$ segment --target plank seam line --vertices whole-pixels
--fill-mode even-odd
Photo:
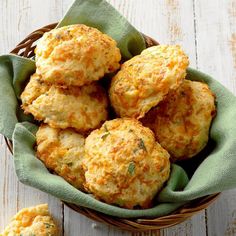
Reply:
[[[197,35],[197,26],[196,13],[196,9],[195,0],[193,0],[193,15],[194,31],[194,35],[195,51],[196,67],[198,70],[198,50]]]
[[[65,224],[64,217],[65,207],[63,203],[62,203],[61,207],[62,211],[62,236],[65,236]]]
[[[206,231],[206,236],[208,236],[208,216],[206,208],[204,211],[205,215],[205,219]]]

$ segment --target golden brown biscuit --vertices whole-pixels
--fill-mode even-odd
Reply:
[[[132,208],[138,205],[143,208],[150,207],[153,198],[162,187],[164,183],[169,177],[170,169],[169,155],[167,151],[162,148],[155,140],[153,132],[148,128],[143,127],[141,123],[134,119],[124,118],[104,122],[101,128],[94,131],[86,138],[85,145],[85,156],[84,160],[85,176],[86,181],[85,188],[92,193],[98,198],[110,204],[115,204],[127,208]]]
[[[30,81],[27,85],[21,96],[22,103],[22,107],[26,114],[31,113],[36,120],[43,121],[52,127],[65,129],[70,127],[75,129],[80,132],[85,132],[89,130],[97,128],[101,123],[107,119],[107,109],[108,103],[106,93],[102,87],[95,83],[81,87],[72,87],[65,89],[61,88],[41,82],[41,78],[36,74],[31,77]]]
[[[143,124],[153,130],[159,143],[169,152],[173,161],[190,158],[194,156],[204,148],[208,142],[209,130],[212,119],[214,117],[216,110],[214,102],[214,96],[209,88],[206,84],[199,82],[185,80],[177,91],[173,91],[156,107],[151,110],[142,120]]]
[[[23,209],[17,213],[1,235],[2,236],[49,236],[47,235],[54,236],[58,236],[58,230],[52,218],[49,214],[48,210],[48,206],[47,204],[43,204],[37,206]]]
[[[37,68],[36,72],[41,75],[43,80],[52,83],[69,86],[81,86],[90,83],[103,77],[107,73],[116,71],[120,66],[119,62],[121,58],[120,50],[116,47],[116,43],[112,38],[105,34],[94,28],[79,24],[77,25],[71,25],[51,30],[50,32],[44,34],[38,43],[35,51],[36,57],[36,64]]]
[[[21,95],[22,104],[22,108],[27,110],[27,106],[31,104],[36,99],[41,95],[45,93],[49,90],[50,86],[47,84],[42,82],[40,78],[40,76],[35,73],[30,78],[30,79]]]
[[[189,63],[188,58],[179,46],[160,45],[151,47],[145,50],[139,55],[134,57],[122,65],[121,69],[113,78],[109,93],[112,105],[118,115],[124,117],[142,118],[150,109],[158,104],[167,94],[171,90],[177,89],[182,82],[186,75],[186,69]]]
[[[56,173],[62,177],[68,182],[75,187],[79,189],[83,189],[84,179],[84,171],[82,166],[82,162],[84,157],[84,144],[85,140],[83,136],[69,129],[63,130],[51,128],[50,126],[46,125],[41,125],[39,129],[36,134],[37,150],[37,157],[42,160],[46,167],[52,170]]]

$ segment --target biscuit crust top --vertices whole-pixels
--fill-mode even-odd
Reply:
[[[171,90],[177,89],[183,81],[186,75],[186,69],[189,63],[188,58],[178,45],[160,45],[158,46],[154,46],[144,50],[141,54],[134,57],[123,64],[120,71],[113,77],[109,93],[110,95],[111,103],[117,114],[122,117],[142,118],[150,109],[158,104],[167,94]]]
[[[120,66],[119,62],[121,59],[120,49],[116,47],[116,41],[109,36],[92,27],[80,24],[76,24],[54,29],[49,32],[45,33],[39,41],[35,50],[37,73],[41,75],[43,79],[48,82],[66,86],[81,86],[92,82],[98,80],[103,77],[107,73],[115,72]]]
[[[138,205],[143,208],[150,207],[152,200],[155,195],[162,187],[165,181],[168,179],[170,171],[169,154],[155,140],[153,132],[148,128],[143,127],[141,123],[134,119],[122,118],[105,122],[101,128],[94,131],[86,138],[85,147],[85,154],[84,163],[85,169],[86,189],[100,199],[110,204],[115,204],[127,208],[132,208]]]

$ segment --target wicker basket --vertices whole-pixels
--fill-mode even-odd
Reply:
[[[175,225],[184,221],[188,218],[192,216],[196,213],[208,207],[219,195],[219,194],[215,194],[194,200],[180,208],[171,214],[166,216],[150,219],[126,219],[109,216],[93,210],[64,202],[65,205],[78,212],[94,220],[108,224],[119,228],[124,230],[135,231],[139,231],[156,230],[161,229]],[[10,53],[16,54],[20,56],[31,58],[34,56],[35,42],[45,33],[56,27],[56,23],[45,26],[33,32],[28,36],[13,49]],[[159,44],[156,41],[149,37],[144,35],[147,47]],[[12,145],[11,141],[5,138],[6,143],[11,153],[12,153]]]

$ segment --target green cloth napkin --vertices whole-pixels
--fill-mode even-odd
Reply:
[[[5,55],[0,57],[0,96],[1,94],[0,103],[0,133],[7,137],[7,138],[12,139],[12,136],[15,125],[18,121],[30,120],[30,116],[25,116],[19,106],[19,102],[18,100],[21,92],[29,78],[29,77],[35,70],[35,65],[34,61],[26,58],[22,58],[14,55]]]
[[[19,96],[28,80],[30,75],[35,71],[35,63],[31,60],[12,55],[0,56],[0,92],[1,96],[0,103],[0,132],[13,141],[15,169],[18,177],[21,182],[39,189],[68,202],[83,206],[114,216],[127,218],[140,217],[156,217],[166,215],[193,199],[236,187],[236,128],[234,125],[234,120],[236,116],[236,97],[219,83],[207,75],[193,69],[188,69],[187,78],[193,80],[198,80],[206,82],[217,96],[217,107],[218,113],[212,125],[210,136],[210,140],[207,146],[199,155],[192,159],[172,166],[170,178],[163,190],[156,197],[154,207],[146,210],[130,210],[121,208],[103,203],[93,198],[90,194],[86,194],[76,189],[59,176],[53,175],[46,169],[42,162],[35,157],[34,147],[35,141],[35,133],[38,128],[36,124],[21,121],[29,121],[34,122],[30,116],[25,116],[20,109],[20,103]],[[107,3],[101,0],[77,0],[73,5],[59,25],[60,26],[67,24],[78,23],[83,23],[97,27],[102,31],[109,34],[116,39],[121,50],[123,58],[128,58],[140,52],[144,47],[144,41],[140,33],[133,28],[122,16]]]

